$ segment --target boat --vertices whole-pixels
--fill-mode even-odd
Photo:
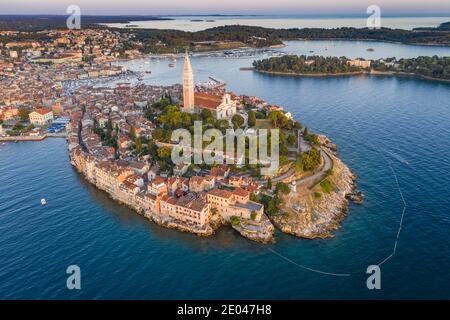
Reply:
[[[174,63],[170,63],[167,65],[171,68],[175,67],[175,64]]]
[[[146,70],[145,73],[149,74],[153,71],[148,70]]]
[[[373,48],[367,48],[366,51],[371,52],[375,51],[374,50]]]
[[[47,204],[46,199],[42,198],[41,201],[41,205],[43,206]]]

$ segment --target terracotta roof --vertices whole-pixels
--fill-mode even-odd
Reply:
[[[232,192],[236,195],[241,197],[245,197],[249,196],[249,192],[243,189],[238,187],[239,188],[234,188],[236,189]]]
[[[213,110],[217,109],[222,102],[222,97],[218,95],[211,94],[205,93],[197,93],[197,91],[194,95],[194,105],[201,108],[211,109]]]
[[[45,108],[41,108],[43,109],[37,109],[34,111],[40,114],[43,115],[49,114],[47,113],[52,112],[52,110]]]
[[[217,196],[223,198],[231,198],[233,195],[233,193],[229,191],[220,189],[213,189],[209,191],[208,190],[208,194],[215,196]]]
[[[165,179],[164,178],[160,176],[157,176],[153,179],[152,184],[154,185],[158,185],[162,183],[165,183]]]
[[[203,182],[204,178],[199,176],[193,176],[192,178],[191,176],[190,183],[193,184],[201,184]]]
[[[177,201],[176,199],[168,195],[163,195],[161,199],[161,201],[166,202],[170,204],[175,205]]]
[[[174,177],[169,177],[167,181],[168,186],[169,185],[172,185],[177,182],[177,179]]]
[[[224,177],[227,171],[228,171],[228,167],[225,165],[220,166],[222,167],[215,167],[211,168],[210,175],[210,176],[217,177]]]

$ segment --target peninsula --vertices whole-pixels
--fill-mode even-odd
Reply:
[[[256,97],[238,96],[231,92],[226,92],[223,87],[213,89],[194,85],[190,59],[186,54],[183,72],[183,86],[161,87],[158,95],[148,96],[156,90],[150,86],[136,87],[126,84],[113,89],[89,88],[90,93],[79,91],[72,97],[81,108],[74,111],[68,130],[69,138],[69,151],[72,164],[92,183],[118,201],[127,205],[159,225],[208,237],[222,225],[229,224],[243,236],[249,239],[265,243],[274,240],[274,225],[284,232],[307,238],[329,237],[345,213],[349,197],[354,191],[354,174],[337,158],[336,147],[327,137],[312,134],[280,106],[271,105]],[[223,145],[230,129],[244,131],[244,136],[258,129],[279,129],[279,166],[276,171],[269,174],[263,173],[267,163],[250,164],[248,145],[243,159],[238,159],[238,153],[232,153],[232,165],[228,161],[229,154],[217,152],[214,164],[173,163],[173,149],[178,146],[171,138],[173,132],[180,127],[195,133],[195,124],[200,121],[202,134],[208,129],[216,129],[220,134]],[[124,103],[132,99],[143,103]],[[195,148],[189,143],[188,148]]]

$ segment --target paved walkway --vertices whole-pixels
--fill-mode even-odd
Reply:
[[[320,149],[320,153],[324,161],[324,164],[321,169],[317,172],[310,176],[306,177],[296,180],[297,186],[305,185],[310,188],[324,179],[327,173],[327,171],[331,169],[333,164],[331,157],[322,149]],[[276,177],[272,179],[272,183],[275,183],[283,181],[291,177],[295,173],[295,169],[291,168],[284,174],[280,176]]]

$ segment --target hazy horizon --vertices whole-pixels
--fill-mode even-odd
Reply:
[[[450,15],[450,0],[446,4],[441,0],[430,0],[425,3],[419,0],[384,0],[372,1],[342,0],[339,4],[331,0],[314,1],[310,0],[301,1],[295,0],[279,0],[275,3],[269,0],[249,0],[244,2],[240,0],[218,0],[213,2],[201,0],[168,0],[149,3],[145,1],[129,0],[125,3],[114,0],[99,0],[94,2],[89,0],[58,0],[3,0],[0,4],[0,15],[24,14],[33,15],[66,15],[66,8],[70,5],[78,5],[84,15],[157,15],[161,16],[188,15],[310,15],[365,15],[367,6],[374,4],[380,6],[383,15],[419,16],[428,16],[433,15],[445,16]]]

